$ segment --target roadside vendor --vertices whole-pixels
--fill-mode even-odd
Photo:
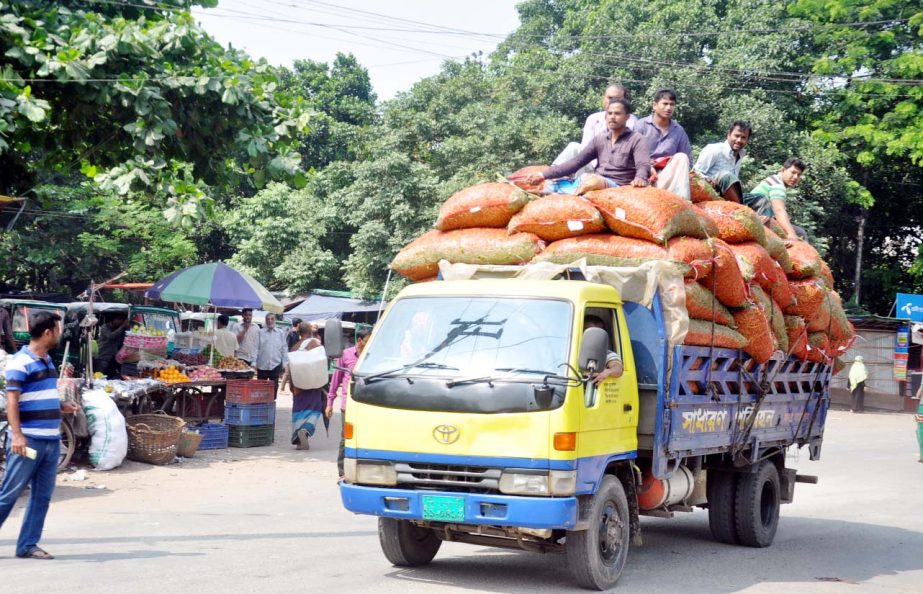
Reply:
[[[233,357],[238,347],[238,343],[237,336],[228,329],[229,320],[229,316],[222,314],[217,317],[217,328],[215,332],[215,343],[214,341],[215,350],[223,357]]]
[[[119,366],[116,360],[116,355],[122,346],[129,323],[128,317],[125,313],[117,312],[110,317],[107,323],[100,326],[98,341],[98,353],[94,363],[94,369],[110,379],[119,379]]]

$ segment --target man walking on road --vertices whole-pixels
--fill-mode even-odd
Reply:
[[[336,366],[350,370],[337,369],[332,376],[327,397],[327,404],[325,414],[328,419],[332,416],[334,400],[340,387],[344,388],[341,398],[341,421],[345,430],[345,411],[347,400],[347,391],[351,378],[351,372],[354,368],[373,330],[368,327],[363,327],[357,331],[356,345],[344,351]],[[344,477],[344,461],[345,439],[341,430],[341,439],[339,445],[337,462],[340,479]]]
[[[16,547],[16,556],[21,558],[54,559],[38,546],[54,489],[59,459],[61,413],[76,413],[77,405],[71,402],[61,404],[57,388],[57,374],[48,352],[59,342],[61,317],[54,312],[39,311],[30,316],[30,344],[22,348],[8,363],[5,372],[9,430],[6,470],[0,490],[0,528],[4,524],[20,495],[27,485],[31,487],[29,500]]]
[[[265,327],[258,332],[258,345],[255,363],[258,379],[264,380],[268,379],[273,381],[274,387],[274,400],[277,395],[279,381],[282,371],[288,364],[288,349],[285,331],[275,325],[275,314],[267,313],[265,319]]]

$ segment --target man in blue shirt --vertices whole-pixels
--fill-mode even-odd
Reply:
[[[673,118],[676,106],[676,94],[670,89],[661,89],[655,93],[652,109],[652,114],[640,120],[634,129],[646,138],[654,171],[652,173],[656,187],[666,189],[686,200],[690,200],[690,185],[689,176],[692,159],[692,148],[686,132]]]
[[[0,490],[0,528],[4,524],[19,496],[27,485],[31,485],[30,497],[16,547],[16,555],[21,558],[48,559],[54,558],[38,546],[54,488],[59,458],[61,413],[76,413],[77,405],[73,403],[61,403],[57,389],[57,374],[48,353],[59,343],[62,318],[56,313],[40,310],[29,317],[30,344],[16,353],[8,363],[5,372],[9,433],[6,470]]]

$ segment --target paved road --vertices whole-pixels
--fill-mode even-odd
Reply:
[[[286,429],[281,422],[272,448],[213,452],[181,464],[160,468],[129,462],[111,473],[90,472],[87,482],[60,481],[42,543],[59,558],[52,562],[15,559],[11,553],[23,508],[18,508],[0,533],[0,589],[4,592],[158,592],[171,591],[226,592],[282,592],[336,589],[341,592],[551,592],[574,591],[563,558],[456,544],[445,544],[436,560],[426,568],[408,570],[391,567],[379,552],[375,519],[348,514],[341,507],[335,483],[335,437],[315,439],[310,452],[295,452],[285,444]],[[702,510],[670,520],[643,519],[644,546],[632,550],[618,590],[634,592],[920,592],[923,577],[923,464],[918,464],[912,416],[882,414],[853,415],[836,411],[830,414],[822,461],[792,460],[804,472],[821,476],[820,485],[798,484],[794,503],[783,507],[781,525],[773,547],[759,550],[717,544],[709,539],[707,514]]]

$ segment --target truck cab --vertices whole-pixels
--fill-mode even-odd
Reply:
[[[580,498],[597,493],[608,474],[631,474],[631,461],[637,456],[638,392],[631,343],[619,295],[612,286],[586,282],[483,280],[420,284],[406,288],[390,307],[356,366],[347,410],[345,479],[340,486],[346,509],[383,517],[382,529],[398,543],[418,537],[448,540],[543,550],[560,548],[556,541],[569,531],[586,530],[590,522]],[[610,509],[597,527],[608,534],[605,547],[620,571],[629,530]],[[604,366],[610,351],[623,360],[625,372],[596,386],[587,374]],[[602,339],[602,353],[582,350],[585,332]],[[588,315],[603,320],[604,330],[584,327]],[[418,555],[419,551],[401,550],[396,558]]]

